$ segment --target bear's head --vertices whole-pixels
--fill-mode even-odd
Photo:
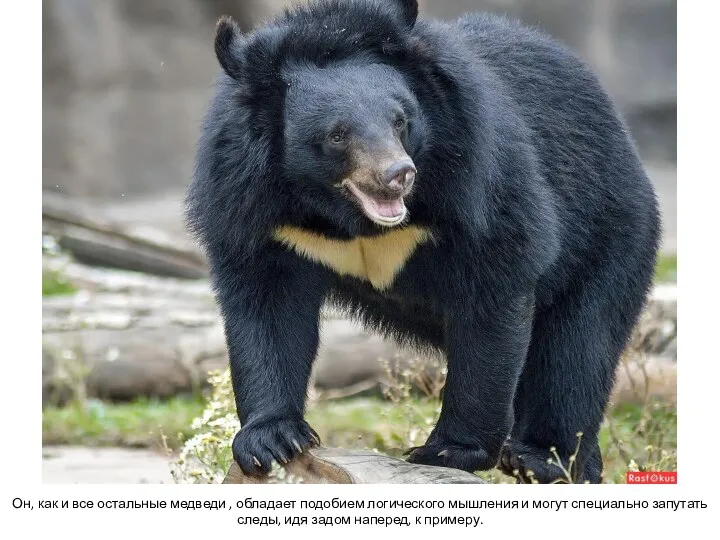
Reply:
[[[381,226],[390,227],[403,223],[407,214],[405,199],[412,192],[417,172],[412,156],[420,142],[421,130],[418,104],[398,73],[392,68],[377,64],[345,66],[341,65],[320,69],[305,67],[293,69],[285,103],[285,162],[302,181],[337,191],[354,203],[371,220]]]
[[[409,44],[418,9],[416,0],[319,0],[287,12],[280,18],[248,35],[243,35],[232,19],[224,18],[218,22],[215,49],[220,65],[236,86],[234,106],[244,109],[243,120],[248,123],[248,133],[272,148],[270,154],[275,158],[273,179],[293,202],[295,208],[353,234],[397,226],[408,221],[408,202],[421,178],[416,159],[426,142],[426,127],[422,112],[403,66],[411,48]],[[251,151],[251,146],[238,151]]]

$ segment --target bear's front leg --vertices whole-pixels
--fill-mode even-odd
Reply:
[[[424,446],[411,449],[408,462],[455,468],[471,472],[491,469],[497,464],[500,450],[512,427],[513,417],[512,405],[515,390],[525,359],[531,335],[533,302],[532,295],[518,295],[495,306],[471,306],[450,312],[446,318],[445,336],[448,361],[448,372],[443,394],[441,413],[438,422]]]
[[[234,393],[241,427],[232,445],[234,459],[246,474],[260,476],[270,472],[273,461],[284,464],[320,441],[316,433],[304,420],[304,409],[311,367],[317,352],[319,340],[319,315],[326,289],[326,274],[278,246],[271,245],[258,252],[234,257],[210,257],[214,284],[224,321]]]

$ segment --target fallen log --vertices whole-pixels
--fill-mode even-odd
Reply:
[[[196,279],[207,276],[207,267],[202,254],[180,238],[171,238],[166,232],[146,230],[143,235],[106,218],[93,205],[46,192],[43,195],[43,218],[42,225],[43,233],[54,236],[61,248],[71,253],[76,260],[92,266],[100,266],[130,270],[162,276]]]
[[[214,296],[208,280],[204,279],[192,280],[152,275],[126,270],[87,266],[73,261],[65,256],[43,257],[43,269],[60,273],[68,281],[79,290],[81,295],[86,292],[148,295],[164,297],[188,297],[200,300],[214,302]]]
[[[476,475],[455,469],[412,464],[402,460],[371,451],[354,451],[336,448],[319,447],[309,450],[284,467],[286,477],[278,479],[274,477],[257,478],[245,475],[235,462],[231,466],[222,484],[257,484],[280,483],[331,484],[483,484],[488,483]]]
[[[192,391],[205,382],[209,371],[227,367],[227,353],[222,323],[208,280],[183,280],[89,267],[50,258],[43,262],[47,267],[58,271],[82,290],[72,295],[43,298],[43,403],[55,395],[68,395],[61,389],[67,386],[68,372],[83,373],[88,396],[122,400],[143,396],[168,397]],[[443,364],[402,349],[359,326],[336,312],[326,310],[322,317],[320,350],[313,371],[311,394],[317,399],[329,399],[360,394],[381,394],[390,383],[388,368],[400,374],[411,373],[418,376],[408,382],[422,391],[437,387]],[[676,295],[673,287],[657,287],[632,346],[647,358],[632,358],[619,370],[614,402],[624,402],[648,389],[650,395],[674,397],[676,384]]]

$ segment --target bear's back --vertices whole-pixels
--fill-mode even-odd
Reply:
[[[610,167],[609,158],[616,156],[628,166],[628,158],[641,169],[626,123],[594,72],[587,63],[561,42],[538,30],[509,17],[492,14],[480,13],[463,16],[453,26],[460,40],[483,67],[492,72],[517,107],[517,111],[535,135],[534,144],[540,158],[549,173],[547,181],[567,187],[565,173],[584,177],[584,182],[622,182],[622,176]]]
[[[564,201],[564,208],[567,212],[585,215],[594,208],[624,215],[654,212],[652,187],[644,171],[626,122],[589,65],[561,42],[538,30],[509,17],[492,14],[481,13],[466,15],[442,31],[453,31],[457,37],[455,43],[467,48],[465,52],[477,59],[480,68],[490,71],[533,134],[533,146],[541,163],[543,175],[549,184]],[[425,29],[437,32],[430,23]],[[625,192],[626,197],[618,198],[617,193]]]

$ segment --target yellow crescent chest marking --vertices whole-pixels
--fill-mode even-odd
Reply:
[[[326,266],[340,275],[356,277],[370,282],[377,290],[383,290],[390,286],[396,276],[419,245],[432,239],[430,232],[425,229],[412,226],[391,231],[383,235],[371,237],[359,237],[349,240],[334,239],[299,227],[283,226],[275,231],[274,238],[292,249],[301,256]]]

